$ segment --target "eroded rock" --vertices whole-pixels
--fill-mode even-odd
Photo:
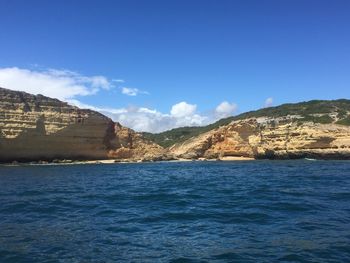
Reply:
[[[211,159],[220,158],[227,156],[235,156],[259,158],[278,159],[312,158],[333,159],[350,159],[350,127],[334,124],[319,124],[310,122],[300,123],[291,121],[283,124],[265,125],[261,125],[255,118],[235,121],[227,125],[192,138],[180,144],[176,144],[170,148],[170,152],[180,158],[196,159],[201,158]]]
[[[0,88],[0,162],[23,161],[40,161],[79,160],[90,160],[114,158],[138,158],[150,156],[157,157],[163,154],[163,148],[149,141],[143,139],[141,135],[113,121],[109,118],[95,111],[77,108],[60,101],[40,95],[35,96],[27,93]]]

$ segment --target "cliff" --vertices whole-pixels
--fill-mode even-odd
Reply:
[[[281,122],[276,122],[276,119],[258,118],[250,118],[246,119],[234,121],[227,125],[212,130],[189,139],[184,142],[175,144],[168,150],[177,157],[191,159],[206,158],[210,159],[231,156],[239,156],[256,158],[279,159],[311,158],[332,159],[350,159],[350,127],[332,123],[328,124],[315,123],[310,121],[300,122],[292,119]]]
[[[0,162],[19,161],[46,160],[63,159],[82,160],[105,159],[109,158],[118,159],[128,158],[134,160],[143,158],[156,159],[163,155],[163,149],[154,143],[144,139],[142,135],[123,127],[119,123],[115,123],[109,118],[95,111],[82,109],[68,105],[67,103],[40,95],[33,95],[23,92],[19,92],[0,88]]]
[[[171,157],[168,157],[165,149],[157,144],[149,140],[145,139],[141,133],[138,133],[133,130],[129,128],[125,127],[118,123],[115,123],[115,130],[116,138],[115,142],[117,147],[114,149],[109,151],[108,156],[113,159],[119,160],[130,161],[155,161],[171,159]]]
[[[34,95],[0,88],[0,162],[45,160],[50,161],[57,159],[84,160],[112,159],[118,161],[149,161],[166,160],[175,158],[196,159],[202,158],[213,159],[221,159],[225,157],[242,157],[280,159],[304,158],[341,159],[350,159],[350,101],[346,100],[326,101],[313,101],[294,104],[287,104],[245,113],[225,119],[204,127],[187,127],[175,129],[159,134],[146,134],[138,133],[115,122],[109,118],[95,111],[77,108],[60,101],[40,95]],[[165,145],[170,147],[164,148],[158,144]]]
[[[295,121],[299,123],[305,123],[309,122],[317,124],[336,124],[350,126],[350,100],[342,99],[337,100],[315,100],[297,103],[289,103],[274,107],[270,107],[248,112],[222,119],[216,122],[206,126],[196,127],[185,127],[177,128],[157,134],[144,133],[144,136],[149,139],[164,147],[169,147],[175,144],[181,143],[187,140],[218,128],[229,124],[233,121],[253,119],[255,118],[262,123],[267,121],[272,122],[279,123],[287,121]]]
[[[168,151],[177,158],[194,159],[226,159],[230,157],[240,157],[276,159],[310,158],[331,159],[350,159],[350,100],[340,99],[338,100],[314,100],[305,102],[284,104],[276,107],[270,107],[244,113],[220,120],[215,123],[202,127],[183,127],[157,134],[144,134],[149,138],[161,145],[168,147]]]

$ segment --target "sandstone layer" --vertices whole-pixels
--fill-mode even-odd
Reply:
[[[117,159],[127,158],[132,159],[138,159],[146,157],[150,159],[156,159],[163,155],[163,148],[144,139],[141,135],[114,122],[109,118],[95,111],[82,109],[68,105],[67,103],[40,95],[34,95],[0,88],[0,162],[19,161],[29,161],[63,159],[81,160],[104,159],[112,158]]]
[[[280,159],[309,158],[332,159],[350,159],[350,127],[334,124],[321,124],[310,122],[289,121],[279,124],[267,122],[263,124],[255,118],[241,120],[234,121],[228,125],[220,127],[183,142],[170,147],[169,150],[173,155],[179,158],[196,159],[200,158],[213,159],[218,159],[229,156],[238,156],[255,158]]]
[[[117,147],[114,149],[109,151],[108,157],[118,160],[127,161],[157,161],[171,159],[163,148],[150,140],[146,140],[142,135],[129,128],[125,127],[116,122],[114,131],[116,135],[115,143]]]
[[[68,159],[73,160],[88,160],[109,159],[119,161],[153,161],[175,159],[187,160],[196,159],[200,160],[207,159],[240,160],[251,158],[285,159],[302,158],[343,159],[350,159],[350,126],[336,124],[339,114],[329,114],[328,119],[334,119],[333,123],[323,124],[306,121],[297,115],[288,115],[276,118],[268,116],[244,118],[193,137],[181,143],[176,144],[166,149],[147,139],[143,135],[112,121],[111,119],[95,111],[77,108],[60,101],[40,95],[34,95],[0,88],[0,162],[23,161],[34,161],[43,160],[47,161]],[[349,110],[337,109],[343,116],[349,116]]]

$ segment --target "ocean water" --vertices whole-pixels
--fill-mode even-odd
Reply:
[[[287,161],[202,162],[93,165],[81,165],[0,167],[0,262],[350,262],[350,161],[317,161],[295,160]]]

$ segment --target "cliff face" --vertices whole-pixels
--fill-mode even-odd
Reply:
[[[162,148],[150,142],[144,140],[138,134],[115,123],[107,117],[97,112],[89,110],[84,110],[71,106],[66,103],[40,95],[35,96],[30,94],[0,88],[0,161],[4,162],[16,160],[19,161],[42,160],[65,159],[96,159],[119,158],[118,150],[123,149],[131,150],[127,158],[139,158],[141,154],[148,154],[154,157],[162,154]],[[135,151],[135,149],[141,147],[143,151]],[[127,135],[124,134],[127,129]]]
[[[124,127],[121,124],[117,123],[115,125],[115,130],[116,138],[115,143],[117,147],[108,152],[109,157],[118,160],[130,160],[135,161],[139,160],[146,161],[153,161],[166,159],[166,153],[164,149],[160,146],[150,141],[145,139],[141,134],[136,132],[131,129]]]
[[[297,115],[286,115],[275,118],[265,116],[244,118],[205,132],[165,149],[150,140],[145,139],[143,135],[112,121],[107,117],[97,112],[89,110],[84,110],[71,106],[66,103],[40,95],[36,96],[22,92],[18,92],[0,88],[0,162],[65,159],[80,160],[114,159],[124,161],[138,161],[165,160],[175,158],[196,159],[201,158],[214,159],[228,156],[279,159],[299,158],[350,159],[350,127],[337,124],[343,122],[347,123],[350,115],[346,107],[349,103],[340,99],[337,111],[321,115],[317,113],[307,118]],[[331,122],[324,124],[307,121],[308,119]]]
[[[309,122],[300,123],[296,121],[285,122],[281,124],[261,123],[255,118],[236,121],[188,140],[170,147],[170,150],[175,156],[183,158],[220,158],[226,156],[240,156],[258,158],[280,159],[295,158],[315,158],[350,159],[350,127],[334,124],[320,124]]]

